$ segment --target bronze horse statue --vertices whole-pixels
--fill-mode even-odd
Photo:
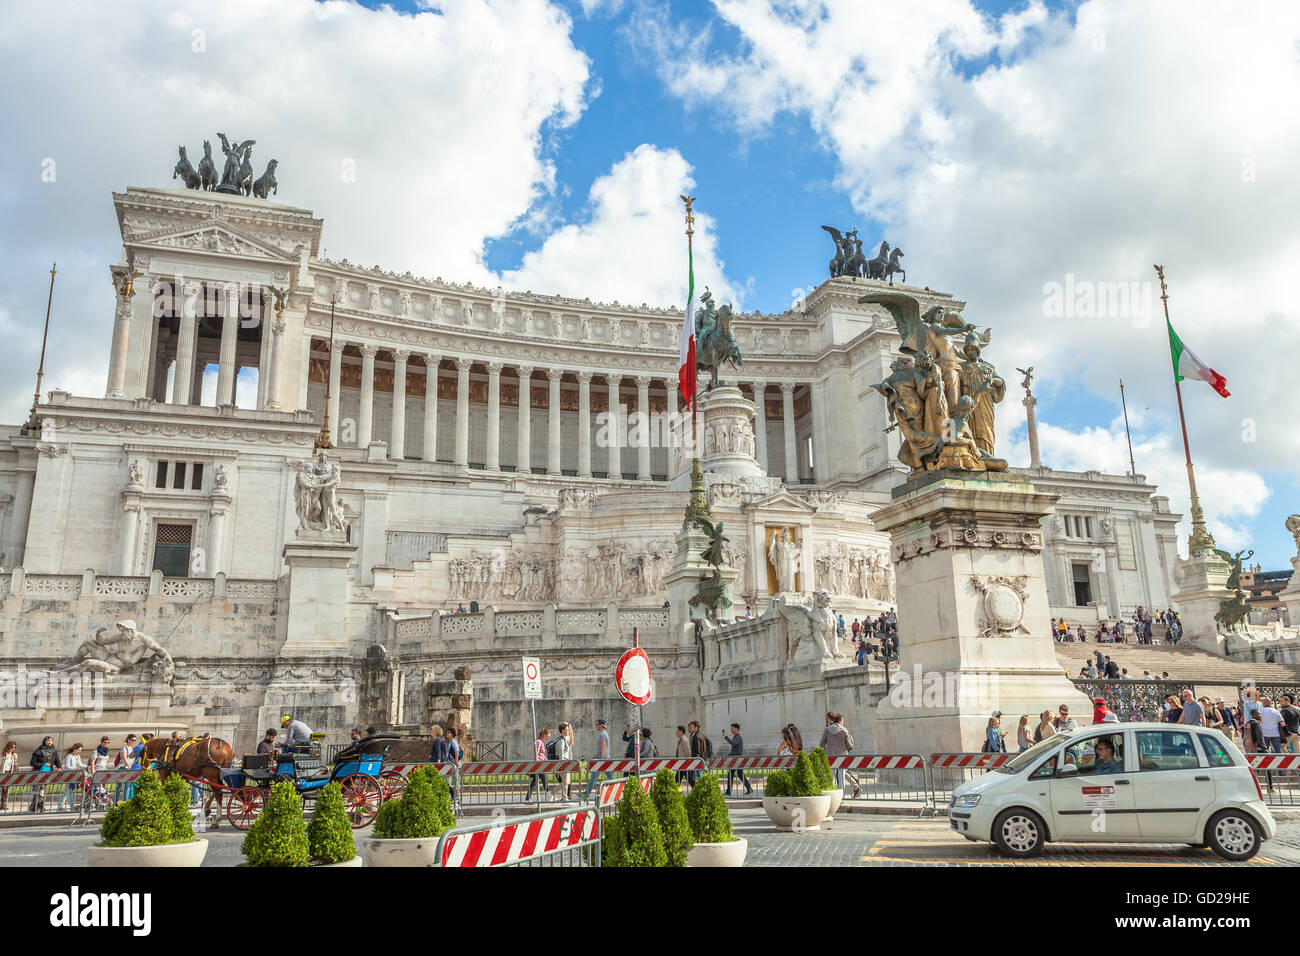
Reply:
[[[201,178],[187,158],[185,146],[179,146],[179,159],[173,171],[173,179],[182,178],[186,188],[197,189],[201,187]]]
[[[697,368],[704,369],[710,373],[710,389],[718,386],[718,369],[724,361],[730,362],[735,369],[743,365],[741,353],[731,329],[732,313],[730,305],[725,305],[720,309],[715,309],[711,294],[707,288],[701,298],[702,308],[696,312],[696,356]]]
[[[201,178],[201,189],[210,191],[217,185],[219,181],[212,155],[212,148],[209,140],[203,142],[204,156],[198,167],[198,173]]]
[[[204,817],[210,819],[212,829],[218,829],[222,806],[221,770],[232,766],[234,754],[232,745],[220,738],[207,736],[189,738],[178,743],[162,737],[153,737],[144,742],[143,766],[155,766],[161,781],[172,771],[185,777],[201,779],[209,784],[207,796],[203,804]],[[217,805],[217,814],[210,816],[210,807],[215,798]]]
[[[888,242],[882,241],[877,257],[866,262],[865,278],[884,279],[889,262],[889,256],[890,246]]]
[[[889,258],[888,263],[885,268],[885,277],[892,285],[894,273],[899,273],[902,277],[901,281],[906,283],[906,273],[900,261],[904,254],[901,248],[894,248]]]

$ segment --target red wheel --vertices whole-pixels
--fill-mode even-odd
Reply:
[[[365,827],[371,823],[384,799],[384,790],[377,779],[367,774],[352,774],[340,781],[345,808],[352,827],[356,829]]]
[[[384,793],[384,800],[394,799],[401,796],[407,786],[407,779],[397,770],[386,770],[381,772],[379,781]]]
[[[230,792],[226,815],[229,821],[236,829],[243,831],[248,830],[254,820],[259,816],[264,804],[264,794],[256,788],[250,787],[242,787]]]

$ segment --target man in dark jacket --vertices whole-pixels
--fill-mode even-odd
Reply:
[[[32,754],[30,764],[34,771],[62,769],[61,760],[52,736],[46,736],[39,747]],[[34,786],[32,797],[29,806],[29,811],[38,812],[43,810],[45,794],[45,785]]]
[[[450,756],[448,744],[444,737],[443,730],[440,725],[434,725],[431,730],[432,742],[429,759],[429,763],[442,763],[449,762]]]
[[[698,721],[691,721],[688,725],[688,730],[690,742],[690,756],[703,759],[707,756],[705,739]],[[688,771],[687,781],[693,787],[698,776],[698,771]]]
[[[723,735],[724,741],[730,745],[729,756],[743,756],[743,740],[740,725],[733,722],[730,726],[732,732],[731,736]],[[745,796],[753,794],[753,789],[747,780],[742,768],[728,770],[728,775],[725,795],[730,796],[732,792],[732,783],[733,775],[738,775],[740,781],[745,788]]]

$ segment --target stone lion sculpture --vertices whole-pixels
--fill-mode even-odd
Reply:
[[[794,663],[801,643],[807,640],[816,642],[820,649],[820,659],[845,657],[839,650],[836,635],[836,619],[831,607],[831,595],[826,589],[819,589],[812,596],[810,604],[795,603],[783,598],[777,600],[775,606],[789,625],[790,634],[788,666]]]

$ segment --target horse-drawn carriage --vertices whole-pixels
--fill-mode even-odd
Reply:
[[[382,802],[397,792],[397,788],[382,771],[384,756],[393,741],[400,739],[398,735],[378,734],[357,741],[337,753],[328,764],[315,752],[246,755],[239,769],[222,770],[220,787],[229,797],[226,816],[236,829],[247,830],[263,809],[272,784],[282,781],[291,781],[303,800],[313,799],[328,783],[337,782],[341,785],[345,810],[354,829],[365,827],[372,822]]]

